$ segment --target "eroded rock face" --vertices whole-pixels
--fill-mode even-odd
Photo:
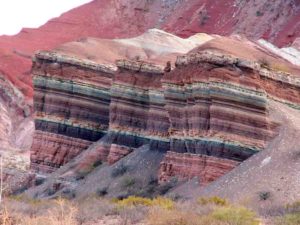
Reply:
[[[101,138],[103,138],[82,158],[78,168],[87,168],[99,161],[106,161],[111,164],[143,145],[149,144],[152,151],[160,151],[165,153],[159,173],[160,182],[166,181],[174,176],[186,179],[198,176],[201,185],[205,185],[223,175],[256,153],[265,149],[271,139],[276,136],[278,124],[270,120],[268,104],[269,99],[275,99],[294,107],[299,107],[300,85],[297,77],[298,67],[286,63],[289,73],[278,70],[272,65],[281,65],[282,59],[267,54],[253,43],[244,43],[235,39],[217,38],[199,47],[184,55],[169,50],[163,53],[154,51],[146,58],[140,59],[124,58],[114,63],[107,59],[102,62],[102,55],[95,55],[96,62],[79,58],[79,53],[66,54],[51,52],[37,53],[33,68],[35,89],[36,131],[31,154],[31,167],[37,171],[51,172],[68,162]],[[176,68],[165,69],[167,61],[159,62],[159,57],[175,62]],[[254,59],[253,56],[266,57],[270,62],[266,64]],[[227,45],[232,45],[236,48],[229,52]],[[106,46],[117,46],[106,40]],[[114,49],[110,55],[110,60],[114,59]],[[143,50],[133,49],[139,53]],[[62,49],[68,49],[67,45]]]
[[[92,64],[82,61],[80,65],[66,57],[65,60],[46,53],[42,55],[38,55],[34,64],[34,85],[35,89],[34,102],[35,112],[36,110],[35,125],[36,131],[31,151],[31,158],[32,168],[46,172],[53,171],[53,168],[57,168],[66,163],[71,159],[89,146],[93,142],[98,140],[105,134],[109,124],[109,118],[110,90],[113,70],[105,67],[96,67]]]
[[[209,156],[202,154],[180,153],[172,152],[168,152],[165,157],[161,164],[159,174],[159,181],[162,182],[168,181],[171,177],[178,177],[186,179],[191,179],[198,176],[201,185],[205,185],[217,179],[233,169],[240,164],[236,161]]]

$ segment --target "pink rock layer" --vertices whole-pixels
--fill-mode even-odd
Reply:
[[[36,130],[34,136],[33,142],[31,150],[31,169],[44,173],[52,172],[78,155],[89,146],[90,146],[91,142],[80,139],[74,138],[69,137],[57,134],[40,131]]]
[[[126,146],[122,146],[114,144],[112,144],[107,158],[107,162],[110,164],[112,164],[116,162],[127,155],[131,152],[133,151],[133,149]]]
[[[235,161],[218,158],[204,155],[191,154],[187,153],[178,153],[168,151],[164,159],[161,163],[159,174],[159,181],[164,182],[169,180],[173,177],[178,177],[181,179],[190,179],[196,177],[200,180],[200,185],[206,185],[222,176],[236,167],[240,164]]]

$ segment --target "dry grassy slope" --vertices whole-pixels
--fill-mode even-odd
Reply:
[[[278,136],[270,143],[267,149],[257,154],[244,162],[238,167],[229,173],[202,190],[198,189],[192,182],[183,186],[178,188],[176,191],[186,196],[193,197],[200,195],[208,195],[224,197],[237,202],[243,203],[262,211],[269,210],[275,212],[276,208],[300,199],[300,150],[299,146],[300,134],[300,111],[290,108],[283,104],[271,101],[270,104],[270,116],[277,121],[281,123]],[[270,192],[270,198],[263,202],[258,195],[262,192]]]

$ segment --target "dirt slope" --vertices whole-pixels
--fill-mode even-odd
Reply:
[[[200,189],[195,185],[195,181],[191,181],[180,187],[175,191],[186,196],[194,198],[200,195],[220,196],[238,202],[248,205],[262,212],[276,214],[282,206],[295,201],[300,198],[300,173],[300,152],[298,146],[298,141],[300,137],[300,111],[289,108],[285,105],[272,101],[270,104],[270,113],[272,118],[281,123],[278,136],[270,143],[267,149],[257,154],[244,162],[238,167],[210,185],[205,188]],[[269,193],[270,197],[263,201],[260,196],[263,193]]]

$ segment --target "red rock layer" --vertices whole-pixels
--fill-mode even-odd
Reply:
[[[110,164],[112,164],[116,162],[130,153],[133,149],[130,148],[126,146],[122,146],[114,144],[112,144],[110,149],[109,154],[107,158],[107,162]]]
[[[190,179],[196,177],[200,180],[201,185],[205,185],[217,179],[236,167],[239,163],[235,161],[202,155],[183,153],[167,152],[167,153],[164,159],[161,163],[159,174],[159,181],[162,182],[168,181],[171,178],[176,176],[182,179]]]
[[[166,99],[166,108],[168,111],[171,124],[171,134],[175,137],[202,137],[208,139],[212,137],[230,141],[237,142],[256,148],[264,148],[266,141],[272,137],[272,124],[267,117],[267,99],[260,82],[260,76],[257,72],[249,71],[235,71],[229,67],[218,66],[204,63],[195,65],[191,64],[187,66],[178,67],[173,71],[165,76],[163,81],[166,87],[165,97]]]
[[[145,71],[135,71],[132,67],[124,68],[123,65],[119,64],[119,70],[115,75],[111,91],[110,118],[110,130],[119,133],[123,136],[118,143],[119,144],[134,147],[139,147],[139,145],[146,142],[151,139],[165,142],[161,139],[168,137],[169,122],[167,113],[164,108],[164,100],[162,87],[160,81],[163,75],[163,71],[153,69],[150,64],[143,62],[136,62],[139,64],[144,65]],[[134,62],[127,61],[127,65],[133,66]],[[147,70],[147,64],[149,68]]]
[[[109,124],[109,113],[110,95],[109,91],[112,78],[111,69],[99,65],[95,66],[93,63],[77,60],[50,53],[37,53],[33,68],[35,92],[34,99],[34,105],[36,113],[35,122],[36,133],[34,139],[31,150],[32,164],[32,169],[48,172],[63,165],[79,154],[82,150],[86,149],[89,145],[104,136]]]
[[[241,161],[245,160],[259,151],[264,149],[266,145],[276,134],[275,130],[276,124],[268,119],[267,95],[262,85],[260,73],[252,63],[245,60],[239,59],[213,51],[200,51],[196,53],[191,53],[186,56],[178,57],[176,62],[177,68],[165,75],[162,80],[165,91],[165,107],[168,112],[170,123],[170,148],[171,152],[182,153],[175,157],[171,157],[167,154],[161,169],[163,180],[173,176],[189,178],[196,176],[197,170],[202,185],[212,181],[233,168]],[[203,157],[210,156],[211,160],[218,162],[227,159],[231,162],[229,167],[211,163],[207,170],[203,168],[204,174],[200,173],[199,167],[193,168],[191,161],[187,160],[177,161],[186,153]]]
[[[36,171],[42,172],[52,172],[73,158],[78,155],[89,146],[90,146],[91,142],[75,138],[67,137],[63,135],[54,134],[36,130],[35,132],[31,152],[31,168]]]

